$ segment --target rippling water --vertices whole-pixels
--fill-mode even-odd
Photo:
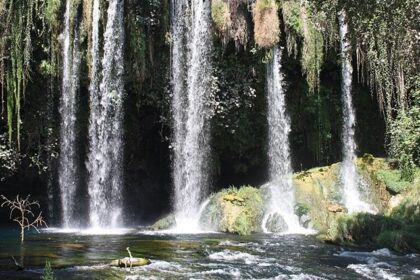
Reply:
[[[233,235],[212,233],[191,235],[153,234],[136,229],[111,232],[107,234],[96,235],[90,231],[74,232],[66,232],[46,231],[40,234],[29,234],[22,248],[19,244],[17,231],[2,229],[0,233],[0,279],[40,279],[46,260],[51,262],[57,279],[420,279],[420,257],[416,255],[400,255],[385,249],[366,251],[358,251],[322,243],[318,241],[312,236],[289,235],[277,236],[261,234],[244,237]],[[151,265],[131,269],[110,268],[107,264],[113,259],[128,256],[125,247],[129,246],[134,256],[143,256],[151,259]],[[12,254],[18,261],[22,255],[26,271],[16,272],[11,258]]]

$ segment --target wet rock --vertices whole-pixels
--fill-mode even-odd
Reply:
[[[288,227],[287,224],[282,216],[278,213],[272,213],[274,214],[270,214],[266,222],[266,229],[270,232],[276,233],[281,232],[287,231]]]
[[[112,261],[110,265],[112,266],[121,267],[134,267],[147,265],[151,263],[150,260],[149,260],[145,258],[133,258],[125,257],[125,258],[114,260]]]
[[[299,222],[303,227],[308,228],[310,227],[311,221],[311,217],[307,214],[303,214],[303,215],[299,217]]]
[[[159,230],[163,230],[168,229],[172,227],[176,226],[176,220],[174,215],[172,214],[169,215],[159,220],[152,225],[151,228],[156,231]]]

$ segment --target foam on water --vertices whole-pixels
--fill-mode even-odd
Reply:
[[[397,280],[402,279],[391,273],[385,268],[380,267],[377,265],[355,264],[352,264],[348,266],[348,268],[353,270],[357,273],[361,275],[366,278],[374,280],[380,279],[393,280]]]
[[[80,228],[57,228],[51,227],[53,228],[48,228],[40,230],[43,232],[50,233],[65,233],[65,234],[69,233],[79,235],[125,235],[133,232],[135,230],[131,228],[108,228],[110,229],[102,228],[84,228],[86,229]]]

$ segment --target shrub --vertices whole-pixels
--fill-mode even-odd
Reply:
[[[378,178],[384,182],[388,191],[393,194],[397,194],[400,193],[405,190],[410,186],[409,182],[403,180],[402,177],[401,172],[398,170],[379,170],[377,173]]]

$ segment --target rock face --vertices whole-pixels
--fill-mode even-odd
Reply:
[[[150,260],[149,260],[145,258],[133,258],[125,257],[125,258],[114,260],[112,261],[110,265],[112,266],[123,267],[134,267],[147,265],[151,263]]]
[[[203,228],[207,228],[223,232],[234,233],[242,235],[247,235],[261,230],[261,224],[263,216],[264,202],[260,190],[249,186],[238,189],[231,188],[212,195],[209,203],[204,210],[200,222]]]

